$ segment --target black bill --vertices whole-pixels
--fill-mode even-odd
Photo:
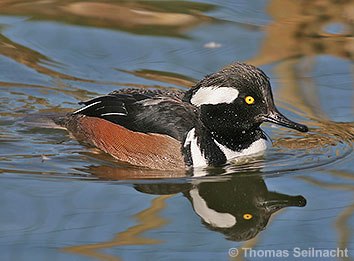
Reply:
[[[280,193],[274,192],[269,192],[266,199],[263,201],[258,203],[258,206],[265,208],[268,212],[273,213],[283,208],[292,206],[295,207],[304,207],[306,204],[306,200],[303,196],[297,195],[299,196],[292,196]]]
[[[263,121],[268,122],[274,123],[282,126],[297,130],[302,132],[306,132],[308,131],[308,127],[305,125],[294,122],[290,120],[283,115],[277,110],[275,109],[276,110],[272,110],[268,115],[262,116]]]

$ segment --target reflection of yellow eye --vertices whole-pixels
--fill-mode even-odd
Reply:
[[[250,214],[244,214],[243,217],[245,220],[249,220],[252,219],[253,216]]]
[[[252,96],[248,96],[245,98],[245,102],[248,104],[252,104],[256,101],[255,100]]]

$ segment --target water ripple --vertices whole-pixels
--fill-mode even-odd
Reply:
[[[310,129],[310,133],[295,133],[289,136],[287,132],[280,130],[272,136],[273,143],[273,147],[267,151],[265,158],[261,158],[253,159],[245,164],[241,165],[231,165],[226,167],[228,173],[244,173],[248,171],[253,171],[258,170],[264,175],[279,175],[297,171],[323,168],[330,165],[339,163],[344,160],[348,160],[354,156],[354,122],[336,122],[320,120],[308,122]]]

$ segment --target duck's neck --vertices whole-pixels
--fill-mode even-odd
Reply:
[[[204,127],[197,127],[189,131],[182,150],[185,156],[185,160],[188,165],[199,166],[207,165],[212,166],[216,166],[224,164],[230,159],[240,156],[252,154],[265,149],[267,139],[262,130],[258,127],[251,130],[235,130],[228,132],[222,131],[224,132],[211,131]]]

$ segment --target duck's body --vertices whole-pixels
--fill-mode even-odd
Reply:
[[[252,66],[239,63],[235,63],[218,72],[207,76],[187,92],[166,90],[124,89],[115,91],[107,95],[84,102],[84,107],[64,117],[55,119],[56,123],[64,127],[77,138],[85,141],[103,150],[119,160],[135,165],[157,169],[173,169],[177,168],[221,165],[235,157],[257,153],[266,149],[267,138],[259,126],[264,120],[276,123],[302,131],[307,131],[306,126],[294,123],[284,117],[276,110],[267,76],[260,70]]]

